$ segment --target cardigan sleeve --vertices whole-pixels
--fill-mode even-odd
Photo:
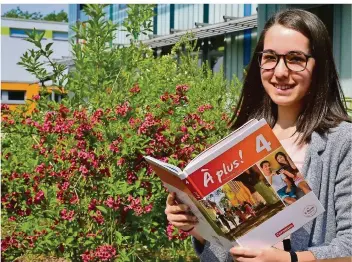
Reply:
[[[206,240],[204,245],[199,242],[196,238],[192,237],[192,243],[195,250],[197,254],[200,259],[200,261],[209,262],[209,261],[214,262],[233,262],[233,259],[229,252],[217,245],[213,244]]]
[[[336,237],[328,244],[322,246],[310,247],[307,249],[318,259],[324,258],[343,257],[352,256],[352,200],[351,192],[352,190],[352,172],[351,167],[352,159],[351,136],[349,134],[348,138],[341,150],[339,156],[340,159],[335,180],[334,191],[334,197],[336,220]]]

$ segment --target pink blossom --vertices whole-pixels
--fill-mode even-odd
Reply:
[[[135,84],[134,87],[133,87],[129,90],[132,94],[136,94],[140,92],[141,89],[140,88],[138,84]]]
[[[60,215],[63,220],[65,220],[72,221],[74,218],[75,213],[74,210],[68,211],[68,213],[66,209],[64,209],[60,211]]]
[[[115,109],[115,113],[118,115],[122,116],[122,117],[126,116],[128,111],[130,111],[131,108],[128,102],[127,101],[121,105],[117,105]]]
[[[119,166],[122,166],[126,161],[124,158],[120,158],[117,162],[118,167]]]
[[[84,262],[94,261],[95,258],[94,253],[95,252],[86,250],[83,254],[80,255],[83,261]]]
[[[118,196],[116,199],[116,201],[113,197],[109,196],[105,202],[106,205],[114,210],[115,210],[119,209],[121,201],[121,198]]]
[[[35,196],[34,199],[34,203],[39,204],[40,204],[42,200],[43,200],[45,196],[44,197],[44,193],[41,189]]]
[[[32,96],[32,100],[37,101],[40,99],[40,95],[36,94],[38,95],[34,95]]]
[[[100,246],[96,249],[95,254],[96,257],[101,261],[108,261],[112,259],[116,256],[116,250],[113,246],[106,244],[101,246]]]

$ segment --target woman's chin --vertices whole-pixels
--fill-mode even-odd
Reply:
[[[272,101],[277,105],[281,107],[296,107],[300,105],[300,102],[298,102],[292,99],[290,99],[287,97],[282,97],[276,98],[277,97],[273,98],[272,97]]]

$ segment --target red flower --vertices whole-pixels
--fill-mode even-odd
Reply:
[[[212,105],[208,104],[203,105],[198,107],[198,112],[202,113],[206,110],[212,109],[213,108]]]
[[[140,88],[138,84],[135,84],[134,87],[133,87],[129,90],[132,94],[136,94],[140,92],[141,89]]]
[[[34,199],[34,203],[36,204],[40,204],[43,199],[45,198],[44,193],[41,189],[35,196]]]
[[[112,246],[107,244],[98,247],[95,252],[95,255],[99,260],[104,261],[108,261],[115,257],[116,253],[116,249]]]
[[[103,216],[102,215],[101,211],[97,210],[96,213],[95,217],[94,215],[92,216],[95,221],[99,224],[101,225],[104,224],[105,221]]]
[[[114,210],[117,210],[119,207],[121,202],[121,198],[118,196],[116,199],[116,201],[113,197],[109,196],[107,200],[105,202],[106,205]]]
[[[117,105],[115,109],[116,114],[119,115],[123,117],[127,115],[127,112],[132,108],[129,106],[129,102],[126,101],[126,102],[121,105]]]
[[[94,261],[95,255],[94,257],[94,253],[95,252],[91,251],[86,250],[83,254],[80,255],[83,261],[84,262]]]
[[[5,111],[9,110],[9,106],[6,104],[1,104],[1,111]]]
[[[101,203],[96,199],[92,199],[89,205],[88,206],[88,210],[92,210],[92,211],[96,210],[96,205],[98,205]]]
[[[32,100],[37,101],[40,99],[40,95],[36,94],[38,95],[34,95],[32,96]]]
[[[61,212],[60,210],[60,215],[63,220],[66,220],[71,221],[75,218],[74,217],[75,214],[73,210],[67,212],[66,208],[65,210],[64,208]]]

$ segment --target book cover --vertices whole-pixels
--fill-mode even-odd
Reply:
[[[252,120],[203,152],[188,164],[184,170],[151,157],[145,157],[148,162],[170,192],[176,192],[178,199],[189,206],[192,212],[198,218],[199,223],[196,227],[197,232],[205,239],[228,249],[236,245],[258,248],[268,247],[274,245],[322,213],[324,209],[297,168],[264,119],[259,121]]]

